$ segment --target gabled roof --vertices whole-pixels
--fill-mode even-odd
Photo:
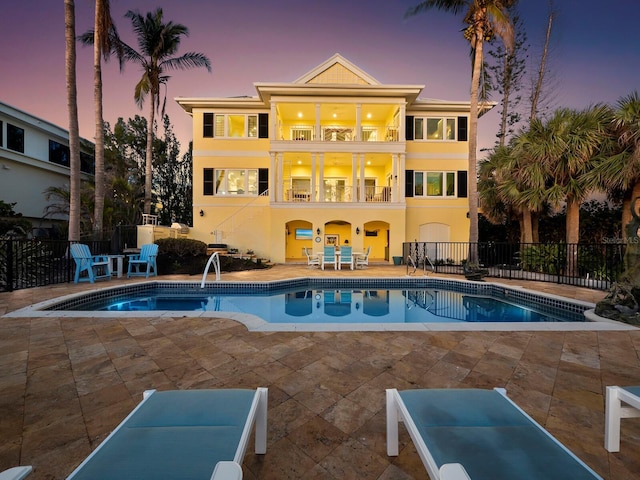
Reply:
[[[333,84],[368,85],[379,85],[380,83],[375,79],[346,59],[337,53],[327,60],[293,82],[296,84]]]

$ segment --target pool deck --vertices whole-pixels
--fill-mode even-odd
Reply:
[[[425,469],[402,426],[399,457],[386,456],[384,393],[385,388],[505,388],[512,399],[606,480],[640,479],[640,419],[623,420],[620,453],[610,454],[604,448],[604,392],[606,385],[640,385],[640,331],[551,331],[251,332],[233,319],[186,317],[69,318],[52,317],[0,318],[0,470],[22,464],[35,466],[29,479],[64,479],[136,405],[146,389],[269,387],[268,454],[257,456],[249,449],[243,465],[244,479],[322,479],[333,480],[372,479],[387,480],[426,479]],[[373,265],[363,271],[322,271],[297,264],[262,270],[222,274],[223,281],[258,281],[311,276],[351,276],[396,277],[406,275],[406,267]],[[141,281],[137,278],[77,285],[65,284],[0,294],[0,315],[55,297],[107,286]],[[546,283],[494,281],[592,302],[602,299],[604,292]],[[200,281],[199,276],[165,276],[158,279]]]

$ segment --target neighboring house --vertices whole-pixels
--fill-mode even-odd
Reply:
[[[45,191],[50,187],[69,188],[70,169],[69,164],[70,155],[69,150],[68,131],[46,121],[4,103],[0,102],[0,199],[7,203],[16,203],[14,210],[25,218],[31,221],[36,232],[42,234],[57,221],[67,220],[66,216],[44,217],[46,204]],[[81,166],[83,180],[93,180],[94,167],[93,144],[82,139]]]
[[[418,98],[424,85],[383,85],[340,55],[336,55],[291,83],[254,83],[258,97],[208,98],[179,98],[175,100],[193,117],[193,193],[194,225],[189,235],[210,244],[222,243],[241,251],[252,250],[260,257],[279,263],[304,257],[303,248],[308,247],[319,253],[325,244],[352,245],[355,252],[371,248],[371,261],[387,260],[402,255],[402,243],[408,241],[466,242],[469,233],[467,179],[469,101],[448,101]]]

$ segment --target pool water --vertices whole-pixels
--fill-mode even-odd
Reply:
[[[563,310],[559,308],[539,308],[532,302],[516,303],[507,295],[503,298],[495,298],[489,295],[455,291],[439,288],[373,288],[369,289],[347,288],[313,288],[306,286],[264,292],[228,291],[201,293],[192,289],[181,291],[176,289],[138,292],[93,300],[74,306],[72,310],[91,311],[137,312],[142,311],[186,311],[197,312],[208,311],[237,312],[255,315],[270,323],[445,323],[468,322],[575,322],[586,321],[581,312]]]

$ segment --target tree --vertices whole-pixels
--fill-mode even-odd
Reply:
[[[533,120],[528,131],[515,141],[513,154],[518,158],[524,156],[526,164],[533,166],[540,165],[549,181],[545,181],[547,202],[557,207],[566,203],[566,243],[570,245],[579,243],[579,214],[580,204],[593,189],[589,173],[609,150],[611,138],[610,131],[611,109],[604,105],[596,105],[580,111],[559,108],[546,123],[538,119]],[[569,248],[567,252],[567,275],[577,275],[577,249]]]
[[[80,241],[80,147],[77,100],[76,65],[75,5],[73,0],[65,0],[65,64],[67,95],[67,105],[69,117],[70,176],[70,199],[69,216],[68,239],[72,241]]]
[[[186,26],[170,22],[164,23],[162,9],[158,8],[155,12],[148,12],[144,18],[138,11],[129,10],[125,16],[131,20],[134,32],[137,36],[138,52],[126,44],[122,44],[126,58],[137,64],[142,68],[143,74],[135,89],[134,99],[141,108],[147,95],[150,95],[145,167],[145,182],[144,213],[149,214],[151,210],[152,170],[154,129],[155,114],[160,108],[160,85],[166,85],[170,77],[166,75],[167,71],[201,67],[205,67],[210,73],[211,69],[210,61],[203,53],[189,52],[179,57],[173,57],[179,47],[182,36],[188,36],[188,30]],[[164,114],[165,95],[162,112]]]
[[[469,237],[470,247],[468,259],[468,265],[478,264],[478,254],[477,249],[478,231],[477,152],[477,125],[479,114],[479,90],[483,64],[483,44],[496,36],[500,37],[509,53],[512,49],[514,37],[513,25],[507,10],[518,0],[425,0],[408,10],[405,16],[413,16],[417,14],[434,8],[455,14],[465,12],[463,21],[467,26],[464,30],[464,37],[470,42],[473,62],[470,97],[468,170],[469,174],[468,186],[469,214],[470,224]]]
[[[94,90],[95,136],[95,202],[93,226],[94,237],[98,238],[102,235],[103,229],[105,186],[104,124],[103,113],[102,66],[102,59],[108,61],[112,52],[117,53],[121,69],[123,64],[123,53],[116,28],[110,13],[110,5],[109,0],[95,0],[95,17],[94,28],[78,38],[84,45],[93,45],[94,55]]]

